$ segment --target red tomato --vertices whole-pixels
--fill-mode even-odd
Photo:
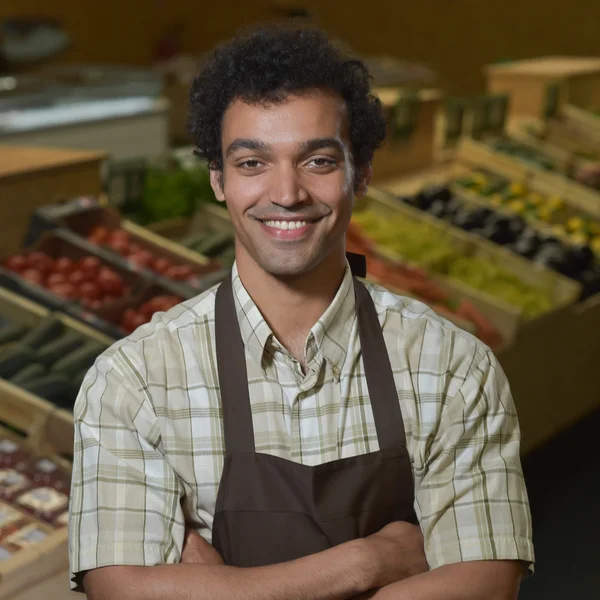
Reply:
[[[51,273],[46,280],[46,286],[48,287],[61,284],[68,283],[67,276],[61,273]]]
[[[61,257],[56,260],[54,267],[55,271],[62,274],[69,275],[73,270],[75,265],[74,261],[70,258],[66,257]]]
[[[27,258],[21,255],[15,255],[8,258],[4,263],[5,268],[15,272],[21,272],[25,270],[28,266],[28,262]]]
[[[174,280],[181,281],[188,279],[193,273],[191,268],[187,265],[182,265],[178,266],[173,266],[164,274],[169,278]]]
[[[120,326],[127,332],[130,333],[133,331],[132,324],[132,319],[135,314],[135,309],[129,308],[125,310],[120,322]]]
[[[102,268],[99,273],[97,281],[103,293],[118,296],[123,295],[125,289],[122,278],[115,272],[107,268]]]
[[[82,271],[78,270],[74,270],[74,271],[70,273],[68,277],[68,281],[75,286],[81,286],[83,282],[87,280],[86,274]]]
[[[131,326],[133,330],[137,329],[137,328],[146,323],[150,320],[140,313],[136,313],[132,316],[131,321]]]
[[[21,273],[21,277],[30,282],[39,285],[43,285],[43,277],[42,273],[38,270],[34,268],[28,268]]]
[[[61,284],[56,284],[52,286],[49,286],[50,291],[55,295],[62,298],[69,300],[73,300],[77,298],[78,294],[76,288],[72,285],[68,283]]]
[[[130,241],[130,237],[129,233],[121,229],[117,229],[113,231],[108,235],[108,242],[118,241],[117,240],[129,243]]]
[[[102,265],[101,261],[97,257],[93,256],[87,256],[82,258],[78,261],[78,265],[81,270],[82,271],[90,276],[95,276],[99,272]]]
[[[38,270],[45,275],[49,274],[54,268],[54,260],[44,252],[34,251],[27,256],[27,261],[29,266]]]
[[[107,244],[108,247],[117,253],[123,256],[128,256],[130,253],[130,247],[129,243],[125,240],[120,239],[111,239]]]
[[[81,284],[80,292],[82,298],[89,300],[99,300],[101,295],[100,287],[95,282],[86,281]]]
[[[128,259],[139,267],[142,268],[149,268],[153,265],[154,261],[153,255],[149,251],[141,250],[134,254],[129,255]]]
[[[140,252],[140,251],[144,249],[138,244],[134,242],[133,241],[130,245],[130,253],[133,254]]]
[[[117,297],[109,294],[103,296],[101,301],[103,305],[111,304],[117,301],[118,299]]]
[[[153,268],[154,271],[160,274],[165,274],[172,265],[168,258],[160,257],[154,261]]]
[[[88,240],[93,243],[100,245],[106,242],[109,235],[109,232],[107,228],[102,226],[97,226],[92,229],[88,235]]]
[[[94,312],[101,308],[102,303],[99,299],[95,299],[83,297],[80,301],[82,306],[89,310]]]

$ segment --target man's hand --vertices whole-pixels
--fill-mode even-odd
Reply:
[[[424,540],[420,527],[403,521],[397,521],[389,524],[378,532],[365,538],[366,546],[372,561],[375,572],[376,587],[383,587],[390,584],[413,576],[428,571],[429,567],[424,552]],[[367,593],[364,598],[370,597]]]
[[[224,562],[218,551],[193,529],[187,529],[184,542],[181,559],[181,563],[189,564],[224,565]]]

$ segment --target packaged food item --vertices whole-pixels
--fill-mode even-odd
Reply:
[[[0,468],[0,499],[11,500],[21,493],[30,488],[32,484],[31,479],[21,472],[20,472],[13,468]]]
[[[0,553],[2,548],[3,548],[13,554],[19,551],[37,544],[47,538],[48,532],[41,524],[33,523],[20,529],[4,540],[0,546]]]
[[[7,467],[17,468],[21,464],[27,461],[30,457],[30,453],[11,439],[0,437],[0,468]]]
[[[68,506],[68,496],[65,494],[51,487],[35,487],[16,497],[15,505],[24,509],[36,516],[44,520],[52,523],[60,513],[62,513]]]
[[[69,514],[68,511],[64,511],[54,520],[53,525],[57,528],[67,527],[68,525]]]
[[[48,458],[41,458],[30,462],[25,472],[31,479],[34,486],[47,486],[68,494],[70,485],[70,479],[68,474],[58,465]]]
[[[22,513],[11,506],[3,502],[0,502],[0,542],[31,522],[31,519],[27,517]]]

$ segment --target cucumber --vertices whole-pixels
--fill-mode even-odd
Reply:
[[[67,333],[45,345],[37,352],[37,361],[47,367],[50,366],[59,360],[69,355],[84,344],[84,339],[78,334],[74,332],[67,332]]]
[[[0,346],[8,343],[16,341],[23,337],[27,333],[28,329],[27,327],[21,324],[16,323],[14,324],[10,324],[0,329]]]
[[[46,370],[45,366],[39,363],[33,363],[21,369],[13,376],[8,380],[12,383],[20,386],[24,384],[27,384],[45,375],[46,374]]]
[[[20,370],[34,362],[35,362],[35,354],[33,350],[21,344],[14,344],[0,352],[0,376],[7,379],[13,376]]]
[[[49,316],[44,319],[35,327],[21,339],[21,343],[32,348],[40,348],[60,335],[63,331],[63,324],[56,316]]]
[[[71,407],[79,393],[81,387],[84,379],[90,367],[87,367],[77,373],[71,380],[70,390],[68,396],[72,398]]]
[[[60,374],[49,374],[30,382],[21,385],[22,388],[53,403],[62,397],[68,392],[70,381],[68,376]]]
[[[92,341],[86,343],[83,347],[79,348],[65,357],[54,363],[51,369],[52,373],[62,374],[73,377],[85,368],[89,368],[95,360],[107,347],[97,342]]]

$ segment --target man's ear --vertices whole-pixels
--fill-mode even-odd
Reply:
[[[368,188],[371,182],[373,174],[372,164],[369,162],[363,165],[357,169],[356,173],[355,182],[355,197],[359,198],[363,197],[367,194]]]
[[[218,201],[223,202],[225,201],[223,186],[223,175],[222,170],[210,169],[210,183],[216,198]]]

